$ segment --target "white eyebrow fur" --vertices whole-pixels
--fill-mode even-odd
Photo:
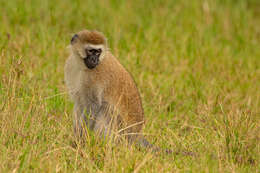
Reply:
[[[104,45],[100,44],[98,45],[90,44],[86,44],[85,47],[86,48],[90,47],[96,49],[100,49],[104,50]]]

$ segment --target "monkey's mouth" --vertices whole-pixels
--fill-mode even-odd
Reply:
[[[86,66],[90,69],[92,69],[96,67],[99,63],[99,58],[95,56],[89,56],[85,58],[83,58],[83,60]]]

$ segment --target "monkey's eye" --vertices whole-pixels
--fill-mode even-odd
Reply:
[[[97,49],[97,52],[100,53],[101,53],[101,49]]]
[[[88,52],[88,54],[96,55],[100,55],[102,51],[101,49],[90,49],[86,51]]]
[[[91,49],[89,50],[88,51],[88,52],[93,53],[97,52],[96,51],[95,49]]]

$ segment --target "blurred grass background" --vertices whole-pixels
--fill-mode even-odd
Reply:
[[[18,0],[0,1],[0,172],[259,172],[260,168],[260,33],[260,1],[254,0],[153,0],[148,1],[140,0],[106,0],[96,1],[86,0],[64,1]],[[72,34],[85,28],[102,31],[107,37],[112,52],[133,75],[142,96],[146,120],[144,131],[150,141],[158,146],[171,148],[177,151],[193,151],[197,156],[152,154],[133,147],[127,147],[122,144],[116,146],[100,141],[90,134],[86,145],[74,148],[70,145],[74,140],[72,128],[72,104],[67,95],[63,77],[63,67],[68,54],[66,47],[69,43]]]

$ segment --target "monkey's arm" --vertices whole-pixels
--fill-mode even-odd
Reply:
[[[74,98],[75,99],[74,112],[74,130],[77,136],[82,136],[85,129],[85,127],[86,127],[91,130],[93,130],[95,126],[97,116],[98,116],[102,107],[102,106],[98,98],[98,95],[93,94],[89,94],[92,92],[85,92],[87,91],[81,92],[79,91]],[[84,94],[84,97],[76,97],[79,96],[83,96]]]

